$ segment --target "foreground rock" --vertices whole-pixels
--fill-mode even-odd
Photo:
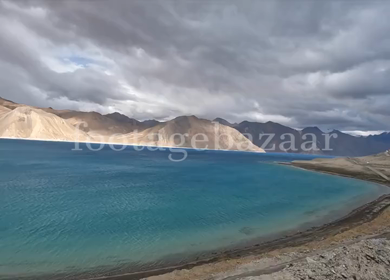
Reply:
[[[343,246],[317,254],[313,256],[304,258],[296,262],[287,263],[283,269],[273,273],[247,277],[243,276],[229,277],[229,279],[252,280],[289,280],[314,279],[318,280],[359,279],[370,279],[374,280],[378,279],[389,279],[390,275],[390,242],[386,239],[372,239],[363,241],[347,246]]]

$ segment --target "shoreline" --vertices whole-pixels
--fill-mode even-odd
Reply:
[[[298,168],[307,171],[316,172],[330,175],[343,177],[348,178],[356,179],[369,182],[378,184],[386,187],[390,187],[390,181],[386,181],[374,174],[363,173],[345,169],[335,167],[331,167],[316,165],[309,163],[312,161],[305,162],[299,161],[291,162],[278,162],[277,164],[289,166],[294,168]]]

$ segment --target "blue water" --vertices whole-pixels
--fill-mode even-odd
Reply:
[[[310,159],[312,156],[206,151],[188,151],[188,158],[180,163],[168,160],[169,151],[135,151],[131,146],[120,152],[116,152],[107,147],[98,152],[89,151],[82,144],[83,151],[72,151],[73,144],[65,143],[13,140],[4,140],[0,141],[0,277],[57,273],[71,274],[91,270],[104,274],[106,270],[130,263],[139,267],[146,265],[161,265],[173,255],[180,254],[183,261],[210,251],[228,247],[263,236],[275,236],[282,231],[295,229],[303,224],[338,218],[352,207],[378,197],[388,190],[379,186],[361,181],[321,174],[273,164],[274,161],[288,161],[296,159]]]

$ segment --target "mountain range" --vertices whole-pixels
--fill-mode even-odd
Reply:
[[[324,132],[317,127],[307,127],[301,130],[297,130],[277,123],[271,122],[261,123],[244,121],[238,124],[232,124],[220,118],[213,120],[222,124],[229,125],[245,135],[249,133],[253,138],[252,142],[256,145],[263,148],[267,151],[271,150],[275,152],[283,152],[306,153],[327,155],[348,156],[363,156],[377,154],[390,148],[390,133],[386,132],[379,135],[371,135],[367,137],[359,136],[355,136],[336,130],[329,132]],[[282,134],[292,134],[295,141],[294,149],[283,149],[282,143],[289,140],[290,138],[283,139]],[[312,136],[307,136],[307,134],[315,134],[316,146],[318,150],[312,149],[309,151],[302,149],[302,145],[307,141],[312,139]],[[330,152],[326,150],[326,138],[325,134],[334,136],[329,141]],[[265,147],[264,145],[267,140],[266,134],[270,134],[275,135],[269,143]],[[264,135],[260,139],[259,135]],[[289,148],[289,145],[283,146]],[[271,149],[274,145],[275,149]],[[306,134],[307,139],[304,138]]]
[[[84,112],[73,110],[58,110],[51,108],[40,108],[16,103],[6,99],[0,98],[0,137],[54,140],[104,142],[154,146],[175,147],[190,147],[229,150],[243,150],[262,152],[274,152],[303,153],[344,156],[363,156],[382,152],[390,148],[390,133],[360,137],[350,135],[337,130],[327,133],[333,135],[327,143],[325,133],[317,127],[308,127],[301,130],[294,129],[274,122],[263,123],[244,121],[240,123],[231,123],[221,118],[217,118],[212,121],[191,116],[181,116],[166,122],[160,122],[156,120],[139,121],[117,112],[105,115],[95,112]],[[308,141],[315,143],[308,146]],[[204,137],[199,137],[200,133]]]
[[[72,110],[56,110],[52,108],[42,108],[24,105],[0,98],[0,138],[16,138],[65,141],[96,142],[166,147],[183,147],[203,149],[232,150],[243,150],[255,152],[264,152],[264,150],[258,147],[235,129],[228,126],[220,125],[216,126],[212,121],[191,116],[182,116],[166,122],[159,122],[155,120],[139,121],[118,113],[103,115],[96,112],[83,112]]]

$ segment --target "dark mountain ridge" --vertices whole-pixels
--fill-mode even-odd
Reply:
[[[294,129],[271,121],[264,123],[244,121],[231,126],[248,138],[256,145],[262,148],[267,152],[276,152],[299,153],[316,154],[342,156],[365,156],[379,153],[385,151],[390,148],[390,133],[385,133],[378,135],[374,135],[366,137],[358,137],[336,130],[326,133],[317,127],[307,127],[301,130]]]

